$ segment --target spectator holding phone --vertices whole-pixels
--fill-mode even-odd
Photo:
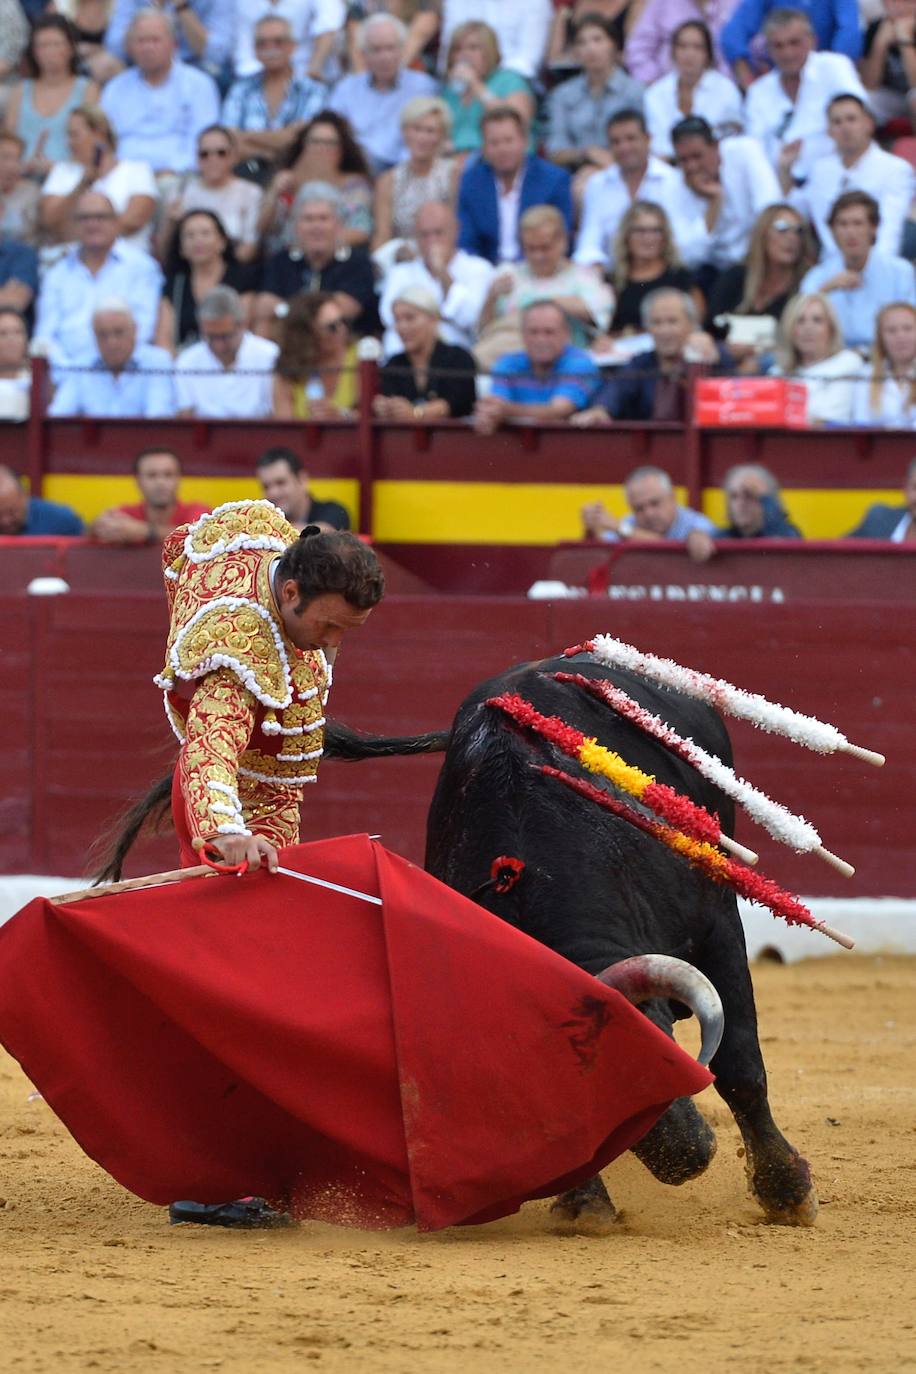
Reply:
[[[118,159],[116,136],[108,118],[99,107],[83,105],[71,112],[67,122],[68,159],[55,164],[41,189],[40,216],[45,231],[57,242],[71,242],[76,238],[75,209],[80,196],[89,189],[98,190],[109,199],[116,213],[118,236],[141,249],[149,248],[150,227],[158,199],[157,185],[146,162]]]

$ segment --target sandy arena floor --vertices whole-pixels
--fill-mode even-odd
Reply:
[[[412,1233],[368,1234],[307,1225],[279,1236],[168,1227],[162,1213],[125,1193],[84,1157],[9,1059],[0,1059],[3,1260],[0,1371],[75,1371],[302,1371],[432,1374],[529,1374],[569,1370],[646,1371],[835,1374],[916,1370],[916,960],[847,957],[788,967],[761,966],[755,975],[776,1120],[813,1163],[823,1208],[816,1228],[803,1231],[766,1226],[746,1193],[737,1132],[712,1090],[700,1103],[719,1133],[719,1152],[706,1177],[675,1191],[658,1184],[628,1155],[605,1174],[623,1218],[606,1238],[552,1235],[545,1203],[492,1226],[422,1237]]]

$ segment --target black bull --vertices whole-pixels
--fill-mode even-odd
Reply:
[[[607,670],[583,655],[520,665],[477,687],[460,707],[450,732],[398,738],[361,735],[329,721],[325,741],[325,756],[345,760],[446,750],[429,816],[426,865],[433,875],[593,974],[634,955],[671,955],[697,967],[715,986],[724,1008],[724,1036],[711,1062],[717,1089],[731,1111],[743,1136],[750,1187],[770,1220],[793,1224],[812,1224],[818,1204],[807,1163],[776,1128],[770,1110],[743,934],[734,893],[698,874],[653,838],[537,770],[543,762],[588,779],[578,765],[486,703],[488,697],[514,691],[547,715],[556,715],[720,816],[724,832],[732,833],[733,805],[686,763],[579,687],[554,680],[554,671],[569,671],[609,680],[709,752],[730,763],[730,742],[721,720],[709,709],[675,692],[653,686],[623,670]],[[690,1098],[676,1101],[633,1151],[659,1180],[677,1185],[703,1172],[715,1152],[715,1137]],[[171,774],[125,815],[97,881],[118,879],[125,855],[145,822],[169,806]],[[601,1179],[555,1202],[561,1217],[611,1217],[614,1210]],[[491,879],[492,861],[505,854],[526,865],[516,885],[500,893]],[[643,1012],[668,1034],[685,1008],[666,999],[643,1003]]]
[[[711,980],[724,1003],[725,1033],[711,1064],[718,1091],[733,1114],[743,1136],[750,1187],[770,1220],[810,1225],[818,1205],[807,1163],[779,1132],[770,1111],[743,933],[733,891],[710,882],[651,837],[536,770],[543,762],[596,782],[574,762],[485,702],[501,692],[516,692],[545,714],[556,715],[720,816],[724,832],[732,833],[733,805],[686,763],[581,688],[554,680],[554,671],[570,671],[611,681],[708,751],[731,762],[730,740],[714,711],[671,690],[657,688],[623,670],[608,670],[583,655],[519,665],[476,688],[457,710],[429,815],[426,866],[435,876],[578,965],[594,973],[630,956],[649,953],[674,955],[694,965]],[[677,1185],[703,1172],[715,1152],[715,1136],[690,1099],[674,1103],[633,1151],[659,1180]],[[327,755],[354,758],[442,747],[441,735],[402,741],[362,738],[331,726]],[[555,1203],[560,1216],[611,1215],[614,1210],[600,1178]],[[517,884],[500,893],[490,879],[491,861],[502,854],[518,858],[526,865]],[[645,1014],[668,1034],[682,1008],[665,1000],[644,1004]]]

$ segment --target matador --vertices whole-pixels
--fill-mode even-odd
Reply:
[[[228,503],[168,536],[163,548],[164,574],[171,618],[164,667],[155,680],[164,691],[166,715],[182,747],[173,780],[172,809],[184,867],[197,863],[203,846],[213,846],[226,863],[276,866],[276,849],[299,840],[299,810],[305,786],[316,781],[334,658],[344,633],[363,624],[383,594],[383,576],[374,553],[355,536],[308,527],[300,534],[270,502],[259,500]]]

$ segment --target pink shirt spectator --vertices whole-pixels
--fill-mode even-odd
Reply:
[[[630,33],[625,45],[624,60],[629,73],[647,85],[672,70],[671,37],[679,25],[689,20],[699,20],[707,25],[713,37],[718,70],[731,77],[731,69],[721,52],[718,39],[720,31],[736,6],[737,0],[707,0],[702,4],[694,0],[647,0],[645,7]]]

